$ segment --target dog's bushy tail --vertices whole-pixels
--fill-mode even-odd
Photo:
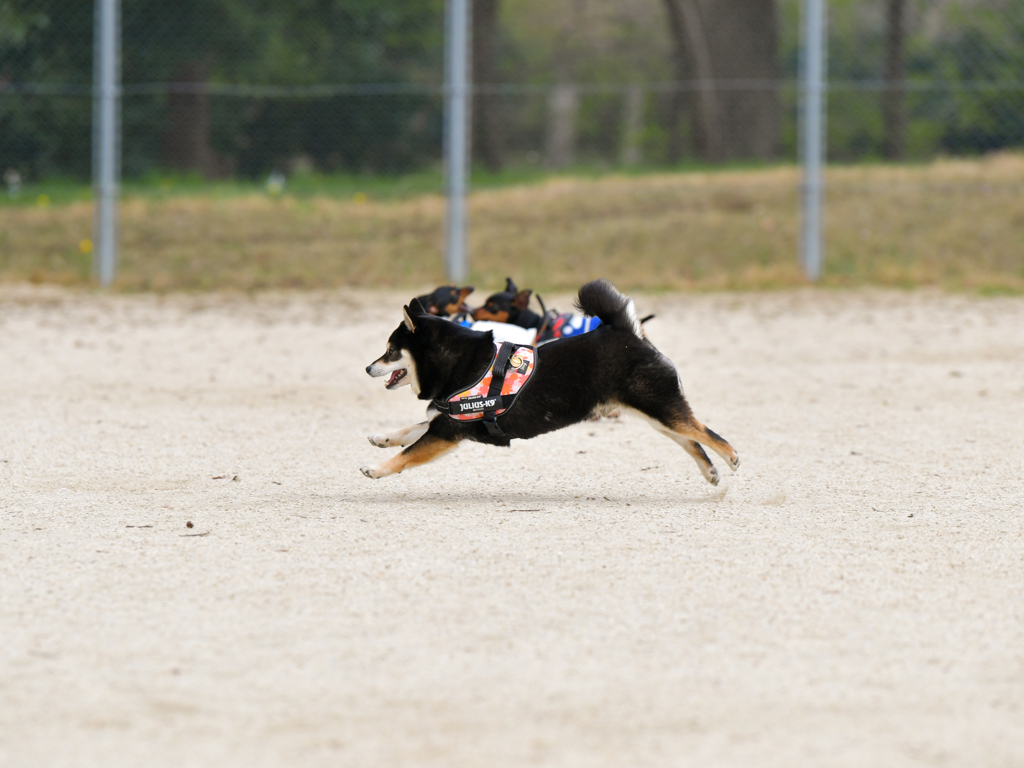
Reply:
[[[576,309],[584,314],[600,318],[602,323],[616,329],[629,331],[639,338],[643,338],[640,322],[637,317],[633,301],[619,292],[608,280],[600,279],[589,282],[581,287],[575,305]]]

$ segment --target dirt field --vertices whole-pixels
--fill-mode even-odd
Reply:
[[[365,435],[411,423],[423,413],[407,388],[393,394],[363,372],[398,321],[399,295],[340,293],[246,298],[113,296],[6,287],[0,297],[0,764],[8,768],[51,766],[1006,766],[1024,765],[1024,301],[891,292],[639,297],[651,337],[678,365],[696,414],[736,445],[744,465],[712,489],[680,449],[639,422],[593,422],[502,450],[475,446],[407,475],[371,482],[357,468],[391,454],[368,445]]]

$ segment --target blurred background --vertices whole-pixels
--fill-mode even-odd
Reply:
[[[472,0],[472,184],[468,232],[471,281],[496,291],[506,273],[537,289],[571,289],[590,277],[607,276],[627,289],[764,289],[804,284],[798,253],[798,127],[801,2],[792,0]],[[443,282],[442,154],[444,5],[435,0],[122,0],[121,262],[115,286],[130,290],[425,285]],[[1017,0],[832,0],[828,5],[826,285],[931,285],[989,293],[1024,291],[1024,4]],[[0,163],[6,187],[0,198],[0,279],[76,284],[90,281],[94,8],[87,0],[0,0]]]

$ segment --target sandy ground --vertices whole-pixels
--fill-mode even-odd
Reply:
[[[357,468],[391,454],[369,445],[364,436],[417,421],[422,411],[407,388],[393,394],[363,372],[398,321],[399,296],[343,294],[216,298],[111,297],[6,287],[0,303],[0,766],[1022,766],[1024,757],[1024,300],[951,297],[921,293],[812,293],[640,297],[653,341],[677,363],[697,415],[736,445],[744,465],[713,489],[679,448],[640,422],[591,422],[503,450],[474,446],[406,475],[371,482]]]

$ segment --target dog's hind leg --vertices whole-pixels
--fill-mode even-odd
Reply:
[[[423,422],[404,428],[388,434],[376,434],[368,436],[368,441],[374,446],[382,448],[408,446],[414,443],[422,437],[427,431],[429,427],[429,422]]]
[[[705,479],[713,485],[718,485],[720,479],[718,471],[704,450],[699,443],[683,436],[664,424],[646,414],[642,414],[647,421],[658,431],[671,439],[678,444],[693,458]]]
[[[392,458],[375,467],[362,467],[360,471],[367,477],[377,479],[401,472],[407,469],[427,463],[432,461],[456,447],[457,441],[445,440],[427,432],[414,443]]]
[[[713,485],[717,485],[720,479],[718,471],[700,444],[695,441],[677,436],[673,433],[669,433],[671,437],[695,460],[702,474],[707,481]]]
[[[657,419],[660,425],[667,428],[669,436],[682,444],[682,439],[702,444],[708,447],[724,459],[734,472],[738,469],[740,462],[737,452],[733,448],[726,440],[710,429],[706,427],[694,417],[688,407],[678,408],[670,409],[674,412],[667,415],[663,414]]]
[[[737,453],[726,440],[699,422],[693,415],[681,391],[672,386],[676,390],[658,398],[638,397],[629,407],[641,413],[656,429],[680,444],[697,463],[704,477],[712,484],[717,484],[719,480],[718,473],[699,444],[709,447],[720,456],[727,461],[732,471],[738,469],[740,461]]]
[[[691,412],[687,418],[672,425],[673,432],[684,437],[702,444],[710,448],[727,462],[734,472],[738,469],[740,462],[737,452],[726,440],[693,417]]]

